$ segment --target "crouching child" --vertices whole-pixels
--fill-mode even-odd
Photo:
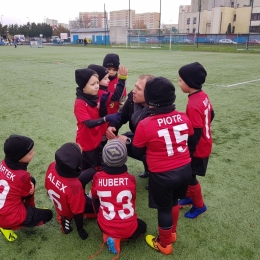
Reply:
[[[92,188],[91,190],[95,211],[98,212],[97,217],[98,224],[103,234],[103,244],[107,243],[109,250],[115,254],[119,255],[120,251],[120,241],[128,239],[133,239],[137,238],[146,232],[146,223],[137,217],[135,206],[136,202],[136,181],[134,176],[129,174],[127,167],[125,164],[127,160],[127,152],[126,145],[120,139],[113,139],[105,145],[102,152],[103,164],[102,171],[96,173],[93,178]]]
[[[57,219],[64,234],[68,234],[72,231],[71,222],[74,219],[78,233],[81,239],[85,240],[89,236],[83,226],[83,219],[88,217],[93,218],[95,215],[92,205],[92,199],[87,196],[84,189],[88,181],[92,180],[95,171],[92,167],[82,172],[80,167],[82,159],[81,148],[75,143],[65,143],[55,152],[55,161],[50,164],[47,170],[45,178],[45,186],[48,195],[55,206],[57,214]]]

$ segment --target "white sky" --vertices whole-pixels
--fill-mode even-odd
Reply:
[[[160,12],[160,1],[161,1],[161,24],[178,24],[178,11],[180,5],[190,5],[192,0],[85,0],[70,0],[66,1],[48,0],[39,1],[35,0],[27,0],[23,1],[19,0],[2,0],[0,6],[0,17],[3,25],[12,24],[25,24],[28,22],[43,23],[45,18],[58,20],[59,23],[69,23],[69,20],[72,20],[79,15],[79,12],[104,12],[104,5],[108,13],[112,11],[129,9],[129,1],[130,3],[130,9],[135,10],[136,13],[153,12]]]

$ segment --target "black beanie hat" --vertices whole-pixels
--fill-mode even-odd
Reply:
[[[162,77],[156,77],[146,82],[144,93],[145,100],[147,105],[158,107],[172,105],[174,102],[176,98],[174,85],[166,78]]]
[[[92,75],[97,74],[97,72],[91,69],[86,68],[84,69],[79,69],[75,70],[75,80],[80,89],[83,90],[83,88],[84,88],[91,77]]]
[[[67,173],[68,178],[71,174],[79,175],[81,171],[80,166],[81,168],[82,156],[81,151],[79,147],[76,143],[66,143],[64,144],[56,151],[55,156],[57,171],[60,175],[60,171],[62,173],[61,175],[65,177]]]
[[[181,67],[179,70],[179,75],[187,85],[191,88],[197,89],[201,89],[202,87],[202,85],[205,81],[207,74],[206,70],[204,68],[200,63],[196,62],[194,62]]]
[[[93,70],[96,71],[99,77],[99,81],[100,81],[108,74],[108,70],[104,67],[99,65],[92,64],[88,66],[88,68]]]
[[[103,65],[105,68],[109,68],[110,67],[114,68],[118,71],[120,63],[119,56],[117,54],[111,53],[106,55],[103,61]]]
[[[34,145],[34,141],[30,138],[25,136],[17,135],[9,135],[11,136],[7,139],[6,140],[4,144],[4,149],[5,157],[11,161],[16,162],[17,162],[21,159],[31,151]]]

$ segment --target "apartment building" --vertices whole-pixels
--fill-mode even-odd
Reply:
[[[53,27],[54,29],[54,27],[58,27],[58,20],[46,18],[46,19],[45,23]]]
[[[110,27],[113,26],[124,26],[128,28],[133,28],[133,24],[135,23],[135,12],[136,11],[127,9],[128,10],[111,11],[109,14],[109,23]]]
[[[160,13],[153,12],[147,13],[142,13],[138,14],[133,10],[121,10],[117,11],[111,11],[110,14],[110,20],[109,22],[110,26],[124,26],[128,28],[134,29],[135,28],[140,28],[144,29],[144,27],[148,29],[157,28],[159,28]]]
[[[152,12],[148,13],[145,13],[135,14],[134,21],[136,22],[133,25],[134,28],[136,23],[137,24],[143,23],[146,27],[148,29],[159,28],[160,24],[160,13]]]
[[[228,29],[231,25],[231,33],[241,33],[241,34],[250,32],[251,33],[259,33],[260,25],[260,0],[192,0],[190,6],[181,6],[179,9],[179,33],[191,33],[212,34],[224,34],[228,32]]]
[[[107,12],[79,12],[79,19],[85,27],[86,28],[104,28],[108,25],[106,25],[107,17]]]

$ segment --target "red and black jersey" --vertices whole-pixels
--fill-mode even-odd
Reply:
[[[83,123],[87,120],[91,120],[100,118],[99,113],[99,108],[97,107],[93,107],[89,106],[86,102],[80,99],[76,99],[75,101],[74,108],[74,113],[76,117],[77,122],[76,143],[80,144],[81,148],[82,146],[83,151],[89,151],[93,150],[98,147],[102,139],[102,136],[104,125],[97,126],[93,128],[89,128]]]
[[[205,158],[209,156],[211,152],[212,148],[212,136],[210,126],[212,119],[211,117],[213,108],[208,97],[206,93],[201,90],[190,95],[189,94],[188,102],[186,108],[186,112],[192,124],[193,128],[202,128],[202,134],[198,143],[195,151],[193,155],[195,157],[201,158]]]
[[[113,114],[118,112],[119,108],[119,102],[121,101],[112,101],[114,102],[110,102],[110,107],[108,111],[108,114]],[[110,81],[108,85],[108,90],[110,93],[114,93],[115,90],[118,82],[118,76],[113,79],[111,80]],[[126,87],[125,87],[123,92],[122,97],[127,97]]]
[[[29,172],[22,170],[14,170],[7,167],[4,160],[0,163],[0,227],[5,228],[11,228],[20,226],[24,222],[26,218],[27,212],[24,204],[22,201],[23,198],[29,196],[31,187],[31,181]]]
[[[137,219],[137,215],[135,211],[136,191],[136,182],[135,177],[131,175],[127,172],[120,174],[108,174],[104,171],[96,173],[93,178],[92,188],[91,190],[93,198],[99,198],[100,203],[100,207],[97,219],[101,230],[109,236],[117,238],[126,238],[130,237],[134,233],[137,228],[138,224]]]
[[[46,173],[45,180],[45,186],[48,195],[51,200],[54,204],[57,212],[60,216],[63,216],[71,220],[75,214],[79,214],[84,212],[86,202],[85,195],[82,185],[78,178],[69,178],[61,177],[57,172],[55,168],[56,162],[52,162],[49,166]]]
[[[138,123],[133,142],[133,145],[138,148],[146,147],[146,158],[149,169],[149,171],[157,173],[168,171],[178,168],[190,162],[191,160],[189,150],[187,144],[188,136],[193,134],[193,129],[190,121],[185,113],[175,110],[169,113],[150,116],[142,120]]]

